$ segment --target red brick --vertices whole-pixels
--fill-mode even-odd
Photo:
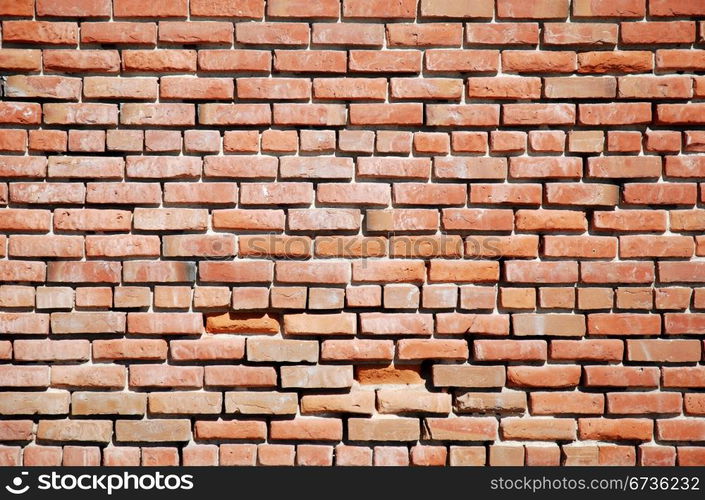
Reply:
[[[120,57],[118,51],[104,50],[57,50],[44,51],[43,58],[44,70],[50,72],[73,73],[117,73],[120,68]]]
[[[502,434],[506,440],[546,440],[550,441],[563,440],[572,440],[576,439],[576,422],[574,419],[564,418],[559,419],[547,417],[526,418],[510,417],[502,420],[501,424]]]
[[[96,43],[136,45],[156,45],[157,39],[157,23],[139,22],[83,22],[81,25],[81,43]]]
[[[0,4],[0,15],[7,16],[13,16],[32,17],[34,13],[34,2],[31,0],[3,0]]]
[[[237,49],[233,50],[225,49],[216,49],[212,50],[202,50],[198,51],[198,66],[200,70],[208,72],[213,71],[235,71],[268,72],[271,68],[271,52],[260,50],[249,50]]]
[[[646,12],[646,4],[645,0],[619,0],[615,1],[597,0],[575,0],[573,3],[573,8],[572,12],[574,17],[608,17],[631,18],[640,18],[644,16]]]
[[[545,23],[542,35],[543,43],[547,46],[556,46],[567,45],[572,46],[587,45],[591,46],[614,45],[617,43],[618,26],[616,24],[604,23],[578,23],[574,24],[556,23]]]
[[[600,394],[585,393],[577,392],[532,392],[530,395],[530,402],[532,415],[576,414],[587,415],[598,415],[604,413],[604,396]]]
[[[40,17],[109,17],[111,13],[111,2],[108,0],[59,0],[55,1],[47,0],[37,0],[36,5],[36,13]]]
[[[509,366],[507,369],[507,383],[512,386],[530,388],[565,388],[574,387],[579,384],[581,375],[581,367],[578,365],[548,365],[544,366]]]
[[[547,349],[545,341],[513,340],[477,340],[473,342],[473,356],[475,360],[482,361],[496,361],[500,360],[509,361],[536,361],[545,360],[547,356]]]
[[[665,17],[675,16],[702,15],[705,9],[700,3],[695,0],[687,0],[679,2],[675,2],[672,0],[651,0],[649,4],[649,13],[654,16]]]
[[[50,45],[76,45],[78,38],[78,27],[76,23],[62,22],[26,21],[3,21],[3,40],[8,42],[21,43],[34,43]]]
[[[166,0],[157,4],[148,5],[146,6],[135,0],[114,0],[114,13],[115,17],[154,17],[158,18],[165,17],[187,17],[187,0]]]
[[[469,44],[478,45],[536,45],[539,41],[539,28],[538,23],[523,22],[519,23],[504,22],[495,24],[471,23],[466,25],[466,40]]]
[[[621,361],[624,351],[624,343],[620,340],[606,340],[591,339],[589,340],[552,340],[549,353],[550,358],[565,361]]]
[[[414,50],[379,51],[367,50],[351,50],[349,54],[349,71],[352,73],[418,73],[421,69],[422,52]]]
[[[682,406],[682,396],[678,393],[607,393],[607,409],[609,413],[616,414],[680,414]]]
[[[393,4],[386,3],[378,0],[343,0],[343,17],[350,18],[408,18],[412,19],[416,17],[416,12],[417,0],[402,0]]]
[[[510,73],[573,73],[577,68],[577,57],[575,52],[565,51],[555,51],[551,52],[545,51],[532,52],[515,50],[506,50],[502,52],[502,65],[503,71]]]
[[[569,2],[566,0],[539,0],[533,3],[528,4],[515,0],[497,0],[497,14],[499,18],[521,18],[544,19],[555,19],[566,18],[569,14]]]
[[[585,366],[584,384],[589,387],[654,387],[658,386],[659,380],[659,369],[656,367],[639,367],[625,366],[621,367],[601,366]]]
[[[350,23],[313,23],[312,41],[314,44],[325,45],[371,46],[379,46],[383,45],[385,35],[384,26],[380,24],[364,23]]]
[[[659,315],[620,313],[596,313],[588,315],[588,332],[595,335],[659,335],[661,332],[661,319]]]
[[[42,55],[40,50],[10,49],[5,48],[5,49],[0,50],[0,68],[4,71],[40,71],[42,64]]]
[[[652,446],[643,444],[639,446],[639,465],[648,466],[674,466],[676,462],[676,451],[675,447],[667,446]]]

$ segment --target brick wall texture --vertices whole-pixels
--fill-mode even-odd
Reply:
[[[22,465],[576,465],[705,465],[705,75],[705,0],[0,0],[2,95],[0,113],[0,463]]]

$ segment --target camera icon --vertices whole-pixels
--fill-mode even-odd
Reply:
[[[20,495],[26,493],[29,489],[29,485],[23,485],[23,477],[28,476],[28,472],[22,471],[19,476],[14,477],[11,485],[6,485],[5,487],[8,492],[16,495]]]

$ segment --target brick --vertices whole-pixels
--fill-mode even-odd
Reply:
[[[533,4],[528,5],[515,0],[498,0],[497,5],[497,14],[499,18],[522,18],[543,19],[566,18],[569,14],[569,2],[561,0],[555,1],[539,1]]]
[[[354,418],[348,419],[348,436],[351,441],[415,441],[419,439],[420,435],[419,420],[415,418],[402,417],[370,419]]]
[[[312,50],[304,52],[292,50],[274,50],[274,71],[295,71],[301,73],[311,72],[320,73],[345,73],[347,66],[347,54],[341,51],[325,50]]]
[[[444,23],[431,23],[422,25],[408,24],[391,24],[387,25],[386,30],[387,40],[390,47],[409,46],[457,46],[461,44],[462,40],[462,27],[460,24]]]
[[[412,50],[379,51],[365,50],[351,50],[349,54],[349,71],[352,73],[418,73],[421,69],[422,54],[420,51]]]
[[[596,394],[577,392],[532,392],[530,395],[530,404],[532,415],[578,414],[585,415],[599,415],[603,413],[604,409],[604,396],[601,394]]]
[[[62,22],[26,21],[21,21],[3,21],[3,40],[16,43],[34,43],[50,45],[76,45],[78,38],[78,27],[76,23]]]
[[[29,134],[29,149],[35,151],[66,151],[67,138],[67,134],[65,131],[55,130],[46,130],[42,131],[32,130]],[[34,163],[36,166],[35,160],[27,160],[27,164]],[[44,163],[42,160],[42,168],[44,168]]]
[[[446,334],[462,334],[468,332],[487,335],[507,335],[509,331],[509,316],[505,314],[490,315],[482,314],[448,313],[437,313],[437,329],[439,333]]]
[[[334,450],[332,446],[314,445],[298,445],[296,452],[296,463],[300,466],[331,466],[333,463],[333,452]]]
[[[56,341],[34,340],[16,340],[13,345],[14,351],[14,359],[21,361],[85,361],[89,360],[90,344],[87,340],[62,340]]]
[[[607,409],[609,413],[616,414],[679,414],[683,405],[682,396],[677,393],[607,393]]]
[[[243,44],[270,45],[290,45],[292,46],[308,44],[310,33],[310,29],[308,25],[304,23],[242,23],[237,25],[236,34],[236,42]]]
[[[404,0],[393,5],[386,4],[378,1],[368,2],[360,0],[343,0],[343,16],[350,18],[415,18],[416,14],[416,10],[417,0]]]
[[[37,50],[9,49],[8,48],[0,50],[0,68],[6,71],[39,71],[42,66],[42,58],[41,51]]]
[[[658,386],[659,380],[659,369],[655,367],[647,367],[625,366],[621,367],[599,366],[587,366],[585,369],[584,382],[587,387],[654,387]]]
[[[31,307],[35,305],[35,289],[29,286],[15,285],[0,285],[0,307],[7,308],[16,308]]]
[[[653,421],[646,419],[631,418],[613,419],[591,418],[584,418],[579,420],[579,434],[581,439],[595,439],[609,441],[633,440],[648,441],[652,439],[653,431]]]
[[[195,122],[195,110],[193,104],[173,103],[151,104],[125,103],[121,105],[120,119],[122,125],[132,125],[177,126],[192,126]]]
[[[664,315],[665,331],[670,334],[682,334],[697,333],[703,330],[703,316],[699,313],[669,313]]]
[[[560,465],[561,454],[560,447],[556,444],[550,444],[546,446],[539,445],[535,446],[529,445],[525,446],[525,465],[530,466],[555,466]]]
[[[281,383],[283,388],[338,388],[351,387],[352,383],[352,366],[320,366],[283,366],[281,369]]]
[[[112,422],[101,420],[41,420],[37,427],[37,437],[42,440],[50,442],[99,442],[106,443],[110,441],[112,436]],[[64,458],[64,464],[67,458],[65,453]]]
[[[576,420],[568,418],[555,419],[557,418],[544,417],[526,418],[510,417],[502,420],[501,424],[501,428],[504,438],[508,440],[572,440],[576,439]]]
[[[460,417],[452,419],[445,419],[444,418],[425,418],[425,433],[429,439],[440,440],[467,441],[477,441],[492,440],[496,438],[498,430],[498,425],[496,419],[489,417]]]
[[[73,392],[71,400],[72,408],[71,412],[75,415],[144,415],[146,411],[147,399],[147,395],[133,393],[127,394],[112,392]]]
[[[653,302],[653,297],[652,290],[649,288],[623,287],[625,288],[618,288],[616,292],[617,306],[620,309],[648,309],[652,308]]]
[[[232,79],[212,78],[201,78],[197,79],[180,77],[165,77],[161,79],[160,92],[160,97],[166,99],[204,99],[215,100],[232,99],[234,91],[234,85]]]
[[[102,43],[138,45],[156,45],[157,39],[157,24],[146,22],[83,22],[81,25],[81,43]]]
[[[498,466],[519,466],[524,465],[524,457],[525,453],[524,446],[520,445],[503,444],[489,446],[489,465]]]
[[[2,393],[2,397],[3,404],[0,405],[0,412],[4,415],[57,415],[68,414],[71,395],[66,391],[60,391],[40,393],[41,392],[29,392],[14,391]]]
[[[155,415],[170,414],[220,414],[222,406],[222,395],[218,393],[176,392],[153,392],[149,394],[148,403],[148,408],[150,413]]]
[[[230,45],[233,41],[233,26],[228,23],[218,22],[204,22],[192,23],[180,21],[161,21],[159,27],[159,40],[165,42],[189,44],[204,44],[206,43]]]
[[[549,355],[551,359],[565,360],[600,361],[618,361],[622,359],[624,350],[624,346],[622,340],[611,340],[591,339],[589,340],[553,340],[550,346]]]
[[[594,46],[609,45],[614,45],[617,43],[618,28],[617,24],[603,23],[583,23],[577,24],[551,23],[545,23],[542,35],[543,42],[548,46],[556,46],[567,45],[571,46],[586,45]]]
[[[335,447],[335,464],[338,466],[355,466],[372,465],[372,449],[361,446],[352,446],[339,444]]]
[[[598,460],[600,465],[630,465],[632,466],[636,464],[636,453],[633,446],[623,446],[618,445],[614,446],[598,446]]]
[[[115,422],[115,439],[119,442],[170,442],[189,441],[191,438],[191,425],[189,420],[179,419],[155,419],[148,421],[119,420]]]
[[[133,0],[116,0],[114,6],[114,15],[117,17],[185,17],[187,14],[187,2],[183,0],[169,0],[159,5],[148,6],[145,8]]]
[[[170,345],[170,352],[172,359],[179,360],[199,360],[242,359],[245,357],[244,339],[234,338],[206,338],[197,340],[182,340],[172,341]]]
[[[651,446],[643,444],[639,446],[639,465],[652,466],[674,466],[676,462],[676,451],[675,447],[665,446]]]
[[[120,66],[120,57],[117,51],[103,50],[84,50],[57,49],[49,51],[45,51],[43,55],[43,66],[45,71],[67,73],[118,73]]]
[[[272,387],[276,385],[276,373],[273,367],[230,366],[207,366],[205,372],[205,385],[217,387]]]
[[[368,415],[374,413],[375,409],[375,394],[371,391],[354,391],[348,394],[334,395],[306,395],[301,398],[301,412],[304,414],[316,414],[339,413]]]
[[[190,6],[190,12],[192,16],[217,17],[257,18],[261,18],[264,14],[264,2],[260,0],[245,0],[234,2],[226,2],[222,1],[210,2],[203,0],[195,0]]]
[[[44,0],[38,0],[36,4],[36,12],[39,17],[109,17],[111,12],[110,2],[105,0],[97,0],[99,1],[88,0],[70,1],[62,0],[55,2]]]
[[[559,388],[575,387],[580,383],[581,369],[579,365],[569,365],[555,366],[547,365],[545,366],[511,366],[507,368],[507,381],[509,385],[517,387],[540,388],[538,387]]]
[[[342,437],[343,428],[341,419],[312,417],[299,417],[292,420],[284,420],[272,421],[270,425],[270,439],[275,440],[305,440],[328,441],[339,441]]]
[[[24,0],[16,1],[5,1],[0,4],[0,11],[3,16],[14,16],[31,17],[34,12],[34,3],[30,0]]]
[[[202,50],[198,51],[198,68],[203,71],[237,71],[268,72],[271,67],[271,52],[262,50],[253,50],[237,49],[233,50],[225,49],[216,49],[212,50]]]
[[[410,462],[409,451],[407,447],[401,446],[374,446],[374,455],[373,466],[380,466],[391,467],[396,466],[409,466]]]
[[[29,446],[24,450],[23,457],[23,464],[26,466],[57,466],[61,465],[63,456],[63,451],[61,447],[57,446]]]
[[[646,12],[645,0],[619,0],[614,2],[601,0],[596,1],[592,0],[578,0],[573,3],[573,8],[572,12],[574,17],[604,17],[627,18],[640,18],[644,16]]]
[[[621,103],[617,106],[608,107],[603,104],[583,104],[579,105],[579,123],[585,125],[625,125],[649,123],[652,119],[651,110],[651,106],[646,103]]]
[[[295,453],[295,447],[292,445],[261,444],[257,446],[257,461],[258,465],[273,466],[294,465]]]
[[[438,359],[457,360],[462,361],[468,358],[468,352],[467,343],[463,340],[427,340],[401,339],[397,345],[397,355],[398,359],[407,361],[409,360],[416,361],[428,359]]]
[[[626,98],[635,98],[642,99],[646,98],[655,99],[675,98],[678,97],[687,98],[692,96],[692,79],[678,76],[661,76],[657,77],[645,76],[626,76],[618,78],[619,86],[618,96]]]
[[[549,51],[530,52],[514,50],[504,50],[501,57],[503,71],[510,73],[569,73],[574,72],[577,68],[577,57],[575,52],[567,51],[559,51],[547,52]]]
[[[478,126],[483,127],[497,125],[499,124],[499,106],[490,104],[447,105],[437,104],[430,104],[426,106],[426,124],[430,126]]]
[[[527,398],[525,393],[517,391],[502,393],[460,392],[456,394],[454,401],[454,410],[458,413],[478,413],[483,414],[506,413],[523,413],[527,408]]]
[[[296,414],[298,406],[298,399],[295,393],[263,392],[259,391],[255,392],[244,392],[238,391],[225,393],[225,412],[230,413],[249,415],[281,415]]]
[[[579,444],[577,445],[562,446],[562,450],[564,458],[563,464],[569,466],[594,466],[599,464],[599,447],[595,445],[583,445]]]
[[[684,71],[693,70],[697,70],[702,67],[705,62],[703,59],[705,52],[696,50],[690,51],[686,51],[679,49],[663,49],[656,52],[656,65],[657,69],[665,71],[672,71],[679,70]]]
[[[515,361],[522,360],[532,360],[537,361],[546,359],[547,348],[545,341],[526,341],[504,340],[478,340],[473,343],[473,356],[475,360],[484,361],[511,360]]]
[[[441,387],[502,387],[505,383],[505,370],[503,366],[474,366],[466,365],[462,366],[442,365],[434,365],[433,370],[433,379],[434,385]]]

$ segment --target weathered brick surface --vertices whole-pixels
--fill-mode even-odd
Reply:
[[[0,0],[0,462],[18,465],[700,465],[705,462],[705,159],[705,8],[699,0],[167,0]]]

